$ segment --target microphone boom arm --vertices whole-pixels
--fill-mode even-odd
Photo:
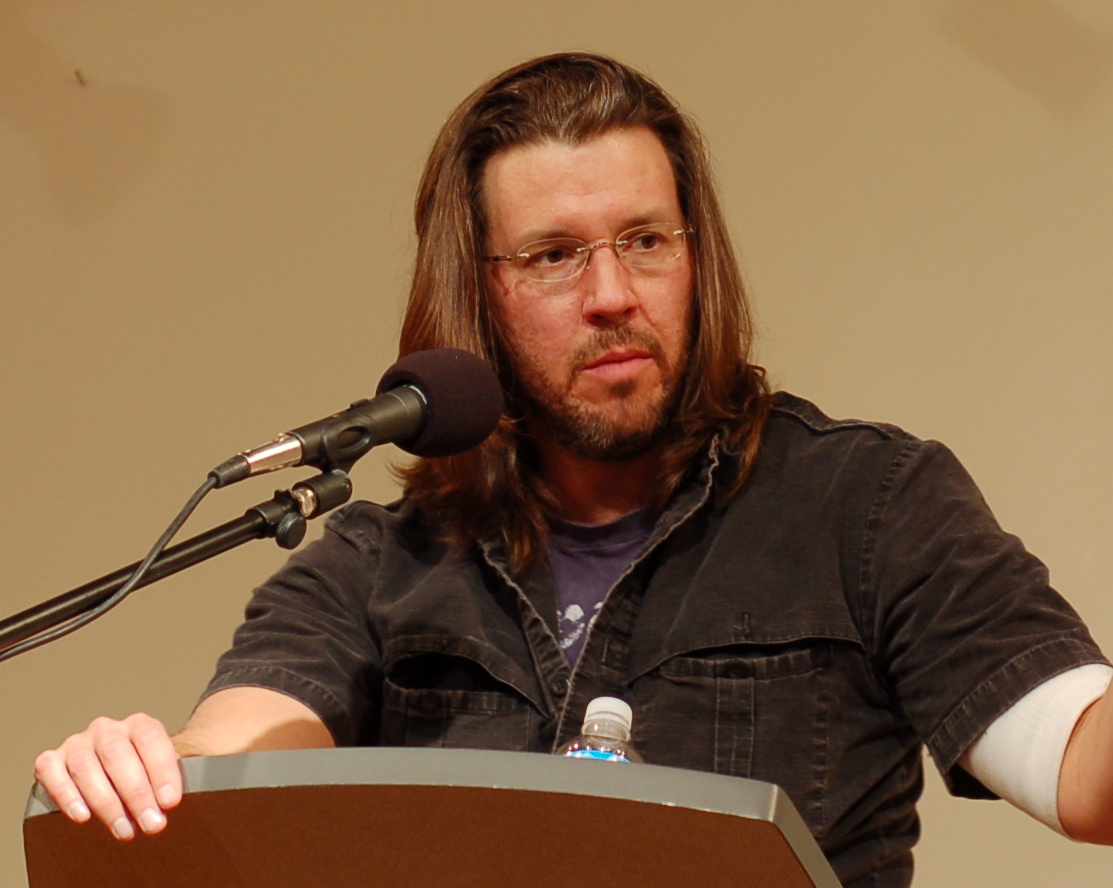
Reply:
[[[248,509],[242,516],[166,549],[153,563],[136,587],[145,586],[256,539],[272,537],[281,548],[294,549],[304,538],[307,521],[348,501],[352,492],[352,484],[345,471],[333,470],[294,485],[292,489],[276,491],[272,499]],[[112,573],[34,606],[0,622],[0,660],[8,649],[91,610],[114,594],[132,576],[139,561]]]

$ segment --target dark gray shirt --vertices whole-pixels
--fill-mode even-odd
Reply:
[[[773,781],[785,788],[845,885],[902,888],[911,881],[911,850],[920,830],[914,805],[922,789],[921,748],[925,744],[954,793],[988,796],[955,762],[990,723],[1037,684],[1076,665],[1104,660],[1079,618],[1049,585],[1047,569],[999,526],[966,472],[946,448],[883,424],[831,420],[806,401],[779,394],[754,471],[738,497],[726,498],[734,461],[714,447],[655,525],[648,542],[600,607],[574,669],[559,646],[552,578],[545,569],[522,581],[509,576],[502,544],[489,540],[461,553],[444,544],[436,521],[405,501],[386,508],[357,502],[334,515],[323,538],[297,553],[254,597],[208,691],[250,683],[296,696],[320,715],[339,744],[420,745],[551,751],[577,733],[587,701],[599,695],[621,696],[634,708],[634,744],[650,762]]]

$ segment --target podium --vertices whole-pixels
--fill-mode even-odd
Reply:
[[[120,844],[98,823],[76,825],[59,813],[38,785],[32,793],[23,823],[29,888],[139,888],[314,888],[534,886],[548,888],[595,885],[644,888],[839,888],[839,882],[786,795],[773,784],[668,767],[587,761],[531,753],[401,748],[363,748],[269,752],[182,760],[186,793],[163,834]]]

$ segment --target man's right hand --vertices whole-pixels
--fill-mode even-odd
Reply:
[[[60,810],[75,822],[87,822],[93,815],[105,824],[116,838],[125,841],[134,838],[136,826],[147,834],[159,833],[167,825],[165,811],[179,805],[182,795],[182,781],[178,753],[164,725],[147,714],[136,713],[120,721],[102,717],[92,721],[87,729],[66,739],[59,747],[42,752],[35,761],[35,776],[54,800]]]
[[[200,701],[183,730],[171,738],[162,723],[146,714],[135,714],[121,721],[97,717],[87,729],[66,739],[58,748],[42,752],[35,761],[35,776],[62,811],[74,822],[85,822],[96,816],[120,841],[132,839],[137,827],[149,835],[166,828],[166,812],[181,803],[183,788],[179,759],[186,756],[219,755],[266,750],[334,747],[333,737],[319,716],[303,703],[278,691],[252,686],[235,686],[218,691]]]

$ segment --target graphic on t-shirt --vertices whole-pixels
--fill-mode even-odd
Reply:
[[[581,638],[594,620],[602,606],[603,602],[599,601],[594,604],[592,615],[589,620],[583,608],[577,603],[570,604],[560,615],[560,645],[563,650],[567,650]]]

